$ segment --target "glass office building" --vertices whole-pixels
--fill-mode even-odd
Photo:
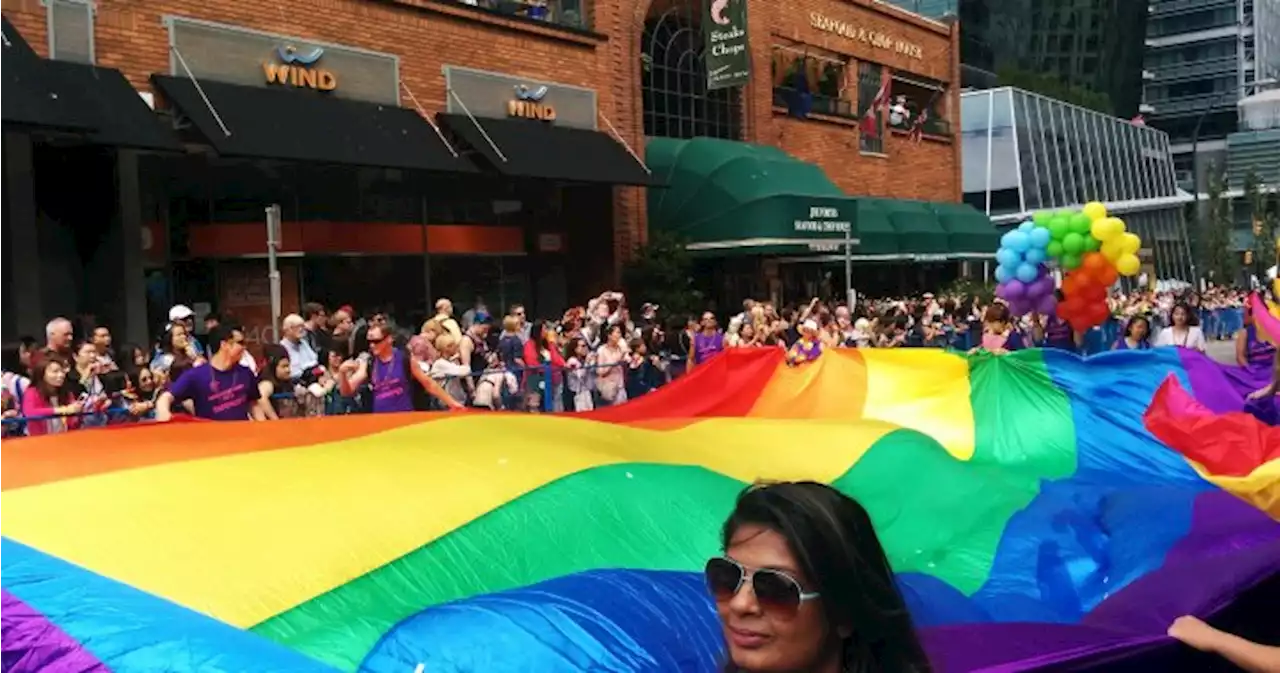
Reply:
[[[1143,239],[1144,247],[1140,255],[1155,280],[1190,280],[1195,277],[1182,210],[1193,197],[1177,188],[1167,133],[1019,89],[999,88],[962,94],[961,114],[964,200],[989,215],[997,225],[1010,226],[1029,218],[1034,211],[1079,207],[1090,201],[1101,201]]]

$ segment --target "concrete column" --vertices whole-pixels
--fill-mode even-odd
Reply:
[[[6,342],[20,335],[29,335],[43,342],[43,329],[47,319],[43,308],[40,275],[40,261],[34,185],[32,143],[28,134],[7,131],[3,137],[5,213],[6,244],[3,252],[6,269],[4,277],[6,283],[12,283],[10,296],[15,304],[12,308],[6,306],[3,336]]]
[[[121,294],[123,301],[123,322],[124,334],[130,343],[144,343],[148,342],[147,304],[143,250],[142,209],[138,154],[135,150],[120,149],[117,153],[117,175],[119,214],[122,247],[120,259],[123,272],[121,279]]]

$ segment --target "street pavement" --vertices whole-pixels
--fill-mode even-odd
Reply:
[[[1210,356],[1217,361],[1224,364],[1235,364],[1235,346],[1233,340],[1221,341],[1208,341],[1208,347],[1207,351]]]

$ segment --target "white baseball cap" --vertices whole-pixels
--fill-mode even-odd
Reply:
[[[190,308],[188,306],[179,304],[174,306],[169,310],[168,317],[170,322],[185,320],[194,316],[194,311]]]

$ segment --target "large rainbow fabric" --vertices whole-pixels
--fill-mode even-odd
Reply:
[[[5,441],[2,479],[3,647],[6,672],[305,672],[714,671],[724,655],[718,623],[698,571],[718,549],[717,531],[741,488],[755,480],[820,479],[857,498],[871,512],[931,657],[941,671],[1009,671],[1141,657],[1175,648],[1164,630],[1180,614],[1208,615],[1275,577],[1280,557],[1280,439],[1251,417],[1205,407],[1244,402],[1227,369],[1195,353],[1173,349],[1119,352],[1087,359],[1051,351],[969,356],[919,349],[829,352],[812,364],[788,368],[777,350],[729,351],[664,389],[624,405],[579,416],[497,414],[349,416],[262,424],[173,424]],[[1241,451],[1222,455],[1193,425],[1241,443]]]

